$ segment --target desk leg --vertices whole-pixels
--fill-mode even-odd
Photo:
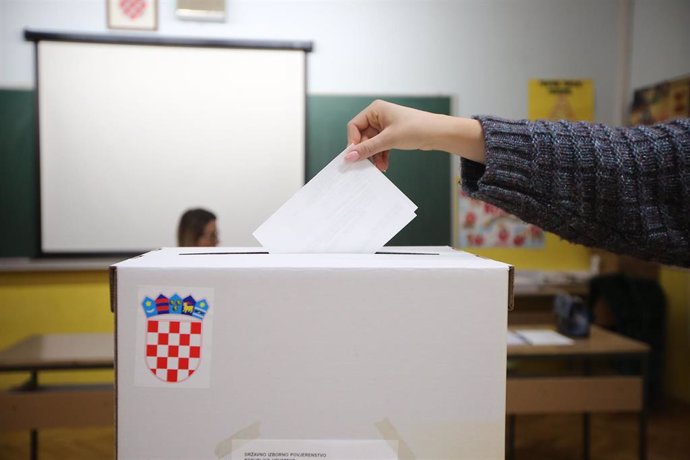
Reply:
[[[507,460],[514,460],[515,456],[515,429],[516,415],[512,414],[508,416],[508,445]]]
[[[35,428],[30,431],[30,456],[31,460],[37,460],[38,458],[38,432]]]
[[[33,428],[30,432],[30,460],[38,460],[38,430]],[[31,371],[29,380],[27,383],[27,388],[31,391],[37,390],[38,384],[38,376],[37,371]]]
[[[590,413],[584,413],[583,416],[583,460],[590,460]]]
[[[648,354],[644,354],[641,359],[642,375],[643,383],[642,387],[643,393],[642,409],[640,413],[639,438],[639,460],[646,460],[647,456],[647,433],[648,411],[648,394],[649,390],[648,385],[648,373],[649,369]]]
[[[590,425],[590,413],[587,412],[583,414],[583,460],[590,460],[590,436],[591,432]],[[583,373],[587,376],[591,375],[591,363],[589,359],[585,359],[583,365],[584,363]]]

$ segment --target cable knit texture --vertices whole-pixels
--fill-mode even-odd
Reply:
[[[486,165],[462,159],[462,187],[471,197],[496,205],[504,210],[573,242],[669,264],[690,267],[690,119],[682,119],[652,126],[617,128],[583,122],[515,121],[483,116],[477,117],[483,128],[486,147]]]

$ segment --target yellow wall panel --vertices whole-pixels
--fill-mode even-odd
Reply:
[[[19,340],[34,334],[90,332],[114,332],[114,318],[109,306],[109,284],[108,271],[94,272],[0,272],[0,313],[3,319],[0,323],[0,348],[4,348]],[[107,381],[113,381],[113,371],[87,371],[75,373],[51,371],[41,373],[40,383]],[[27,379],[28,373],[0,374],[0,388],[15,385]]]
[[[544,248],[537,249],[517,248],[469,248],[464,249],[480,256],[497,260],[514,265],[517,269],[540,270],[587,271],[590,267],[590,250],[584,246],[572,244],[552,234],[547,233]]]
[[[660,272],[660,281],[667,298],[667,304],[665,370],[665,387],[667,393],[677,398],[690,402],[690,271],[664,267]]]

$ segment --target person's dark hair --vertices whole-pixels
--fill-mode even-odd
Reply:
[[[197,246],[197,242],[203,233],[205,226],[211,221],[216,220],[216,216],[211,212],[201,208],[187,210],[181,217],[178,226],[177,237],[179,246]]]

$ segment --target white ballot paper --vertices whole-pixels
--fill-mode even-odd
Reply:
[[[343,151],[285,203],[252,234],[271,253],[373,253],[380,249],[415,217],[417,206],[369,161],[345,162]]]
[[[553,330],[541,329],[515,329],[514,332],[528,343],[532,345],[573,345],[575,341]]]

